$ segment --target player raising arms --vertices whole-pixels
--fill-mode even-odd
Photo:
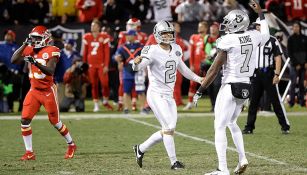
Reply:
[[[225,31],[226,35],[217,40],[217,46],[218,52],[215,60],[208,71],[204,81],[193,98],[195,105],[201,96],[204,91],[212,82],[223,64],[223,70],[222,84],[217,96],[214,113],[215,113],[214,127],[215,131],[215,145],[219,163],[217,170],[205,175],[228,175],[230,174],[227,166],[226,155],[227,144],[226,127],[228,127],[231,133],[235,145],[239,154],[239,162],[234,171],[235,174],[240,174],[244,172],[248,164],[245,153],[242,133],[236,122],[241,111],[244,101],[249,97],[250,89],[250,77],[253,75],[256,64],[256,48],[260,45],[264,45],[270,37],[268,25],[262,13],[260,5],[254,0],[252,0],[250,5],[259,16],[261,20],[261,34],[258,30],[246,31],[250,22],[248,15],[244,12],[240,10],[232,10],[224,17],[224,21],[220,26],[220,30]]]
[[[159,21],[154,28],[154,36],[158,44],[145,46],[142,50],[141,55],[135,58],[132,67],[136,71],[146,68],[148,69],[149,85],[147,93],[147,101],[149,105],[154,113],[162,128],[149,137],[146,141],[139,145],[135,145],[134,148],[137,164],[142,168],[142,161],[144,154],[149,148],[163,140],[167,152],[171,163],[171,169],[174,170],[184,168],[184,166],[181,162],[177,161],[175,150],[174,136],[177,120],[177,110],[176,103],[173,97],[174,85],[175,85],[177,68],[187,79],[200,83],[203,79],[194,73],[186,66],[182,60],[182,55],[183,55],[181,47],[175,43],[175,31],[173,25],[167,21]]]
[[[54,46],[50,46],[51,38],[51,33],[43,26],[37,26],[33,28],[28,37],[21,47],[15,51],[11,59],[12,64],[21,64],[24,60],[28,62],[30,83],[31,83],[31,87],[24,100],[21,121],[21,129],[26,151],[26,152],[21,158],[21,160],[35,160],[35,156],[32,147],[32,129],[30,125],[33,118],[40,108],[41,104],[44,106],[48,114],[49,121],[60,133],[65,139],[68,144],[68,148],[65,155],[65,159],[73,158],[76,146],[71,137],[67,127],[62,123],[59,117],[59,111],[57,101],[57,90],[53,80],[53,77],[57,62],[60,56],[60,49]]]

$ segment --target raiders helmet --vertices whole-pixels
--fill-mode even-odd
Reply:
[[[155,39],[159,45],[161,43],[170,44],[175,42],[175,31],[174,27],[170,22],[166,21],[160,21],[155,25],[154,30],[154,35]],[[172,37],[170,38],[166,38],[162,37],[162,34],[166,32],[168,32],[172,33]]]
[[[226,33],[233,33],[247,30],[250,23],[249,17],[244,11],[240,10],[232,10],[223,18],[223,22],[220,25],[220,31],[224,31]]]

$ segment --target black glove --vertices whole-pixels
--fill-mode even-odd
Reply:
[[[198,98],[199,100],[202,96],[202,93],[201,93],[197,91],[193,97],[193,103],[195,106],[196,108],[197,106]]]
[[[24,59],[25,61],[35,65],[37,64],[37,61],[31,56],[26,56]]]
[[[23,43],[23,44],[28,45],[32,45],[32,38],[29,37],[27,38],[26,39]]]

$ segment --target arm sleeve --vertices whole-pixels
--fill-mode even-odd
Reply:
[[[132,68],[134,71],[138,71],[143,69],[147,67],[148,65],[152,63],[152,60],[147,57],[143,56],[142,55],[143,58],[141,62],[141,63],[136,65],[136,63],[135,65],[133,61]]]
[[[267,20],[260,20],[261,29],[260,30],[261,36],[261,40],[260,44],[261,46],[263,45],[269,40],[270,36],[269,27],[267,22],[265,21]]]
[[[199,83],[201,82],[201,77],[200,77],[190,70],[180,58],[179,62],[178,67],[179,72],[186,78],[190,80],[192,80]]]

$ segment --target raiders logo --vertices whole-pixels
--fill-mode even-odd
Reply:
[[[48,59],[49,58],[49,54],[47,53],[43,53],[42,58],[44,59]]]
[[[249,90],[247,89],[242,89],[242,96],[243,98],[247,98],[249,95]]]
[[[241,23],[243,21],[243,17],[240,15],[236,15],[236,18],[235,19],[237,23]]]
[[[175,52],[176,56],[181,56],[181,55],[180,51],[177,51]]]

